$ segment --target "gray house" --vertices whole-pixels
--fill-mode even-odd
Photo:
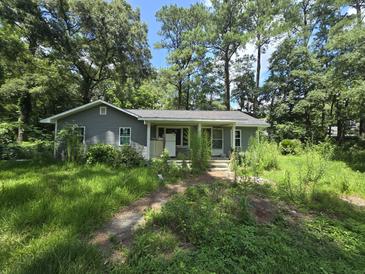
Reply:
[[[269,126],[264,121],[254,118],[240,111],[222,111],[166,110],[122,109],[104,101],[98,100],[41,120],[41,123],[55,123],[55,135],[67,124],[77,124],[83,137],[84,145],[89,145],[101,143],[117,146],[126,145],[131,145],[141,152],[146,159],[160,156],[164,148],[168,150],[171,157],[175,157],[182,153],[187,153],[189,149],[189,137],[192,132],[198,133],[205,132],[211,139],[213,156],[222,157],[229,156],[231,149],[238,148],[245,150],[248,145],[249,138],[254,135],[257,128]]]

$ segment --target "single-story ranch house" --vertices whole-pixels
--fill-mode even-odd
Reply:
[[[247,149],[249,138],[254,135],[257,128],[269,126],[266,122],[252,117],[240,111],[207,111],[185,110],[156,110],[134,109],[123,109],[102,100],[98,100],[41,120],[41,123],[55,123],[55,136],[66,124],[78,124],[85,146],[102,143],[116,146],[131,145],[141,152],[146,159],[157,157],[162,154],[164,147],[168,150],[171,157],[175,157],[180,153],[185,153],[189,151],[189,135],[193,132],[206,132],[211,139],[213,156],[227,157],[233,148]]]

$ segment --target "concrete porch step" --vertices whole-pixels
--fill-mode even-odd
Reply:
[[[227,167],[212,167],[207,170],[209,171],[221,171],[228,172],[229,170],[229,168]]]

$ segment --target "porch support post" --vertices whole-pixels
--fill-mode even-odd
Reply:
[[[150,160],[150,153],[151,137],[151,123],[149,122],[147,122],[147,155],[146,159],[149,160]]]
[[[232,133],[231,137],[232,135],[231,146],[234,151],[235,149],[235,135],[236,127],[235,123],[232,127]]]
[[[202,128],[202,124],[200,123],[198,123],[198,136],[201,136]]]
[[[57,135],[58,127],[57,120],[55,123],[54,138],[54,146],[53,157],[56,158],[57,154],[56,156],[57,152],[57,141],[56,143],[57,139]]]

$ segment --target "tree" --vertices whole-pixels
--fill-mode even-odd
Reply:
[[[210,12],[209,21],[210,23],[207,31],[209,36],[208,43],[214,54],[217,58],[217,60],[223,62],[224,88],[224,103],[227,110],[230,110],[231,95],[230,84],[231,86],[230,70],[232,58],[239,48],[244,46],[248,39],[246,24],[248,19],[244,9],[246,1],[236,0],[211,0],[212,6]]]
[[[232,97],[238,102],[241,111],[244,111],[249,113],[253,113],[253,106],[257,100],[257,93],[255,87],[255,75],[252,64],[253,58],[252,56],[245,56],[238,61],[235,67],[235,71],[237,75],[234,80],[235,87],[232,92]]]
[[[247,8],[250,18],[249,31],[253,37],[253,41],[256,48],[256,77],[255,81],[256,83],[256,94],[254,94],[253,107],[252,111],[253,115],[257,115],[259,105],[258,102],[258,96],[260,92],[261,56],[263,52],[264,54],[270,42],[283,32],[284,32],[285,28],[284,20],[286,11],[289,6],[287,1],[277,0],[255,0],[248,3]]]
[[[183,100],[183,94],[185,89],[185,108],[189,110],[190,104],[190,79],[195,70],[205,53],[205,49],[202,45],[201,41],[201,37],[205,35],[203,30],[207,15],[205,7],[201,4],[196,4],[188,8],[177,7],[176,5],[165,6],[157,12],[156,16],[158,21],[162,23],[161,29],[159,34],[162,38],[161,42],[156,44],[156,48],[165,48],[169,51],[168,62],[171,66],[169,72],[172,83],[176,86],[178,95],[177,104],[178,110],[184,105]]]
[[[30,1],[26,4],[20,0],[8,0],[1,5],[0,13],[7,21],[23,30],[30,37],[36,37],[36,46],[33,38],[29,39],[30,50],[34,46],[46,56],[67,61],[69,65],[68,69],[72,72],[79,84],[83,102],[87,103],[91,100],[98,85],[109,78],[115,73],[119,74],[119,79],[125,81],[130,77],[134,77],[136,81],[148,75],[150,67],[149,61],[150,55],[146,39],[146,26],[140,22],[139,12],[133,10],[124,0],[116,0],[109,3],[101,0],[93,1],[89,0],[75,1],[58,1],[54,0],[46,1]]]

